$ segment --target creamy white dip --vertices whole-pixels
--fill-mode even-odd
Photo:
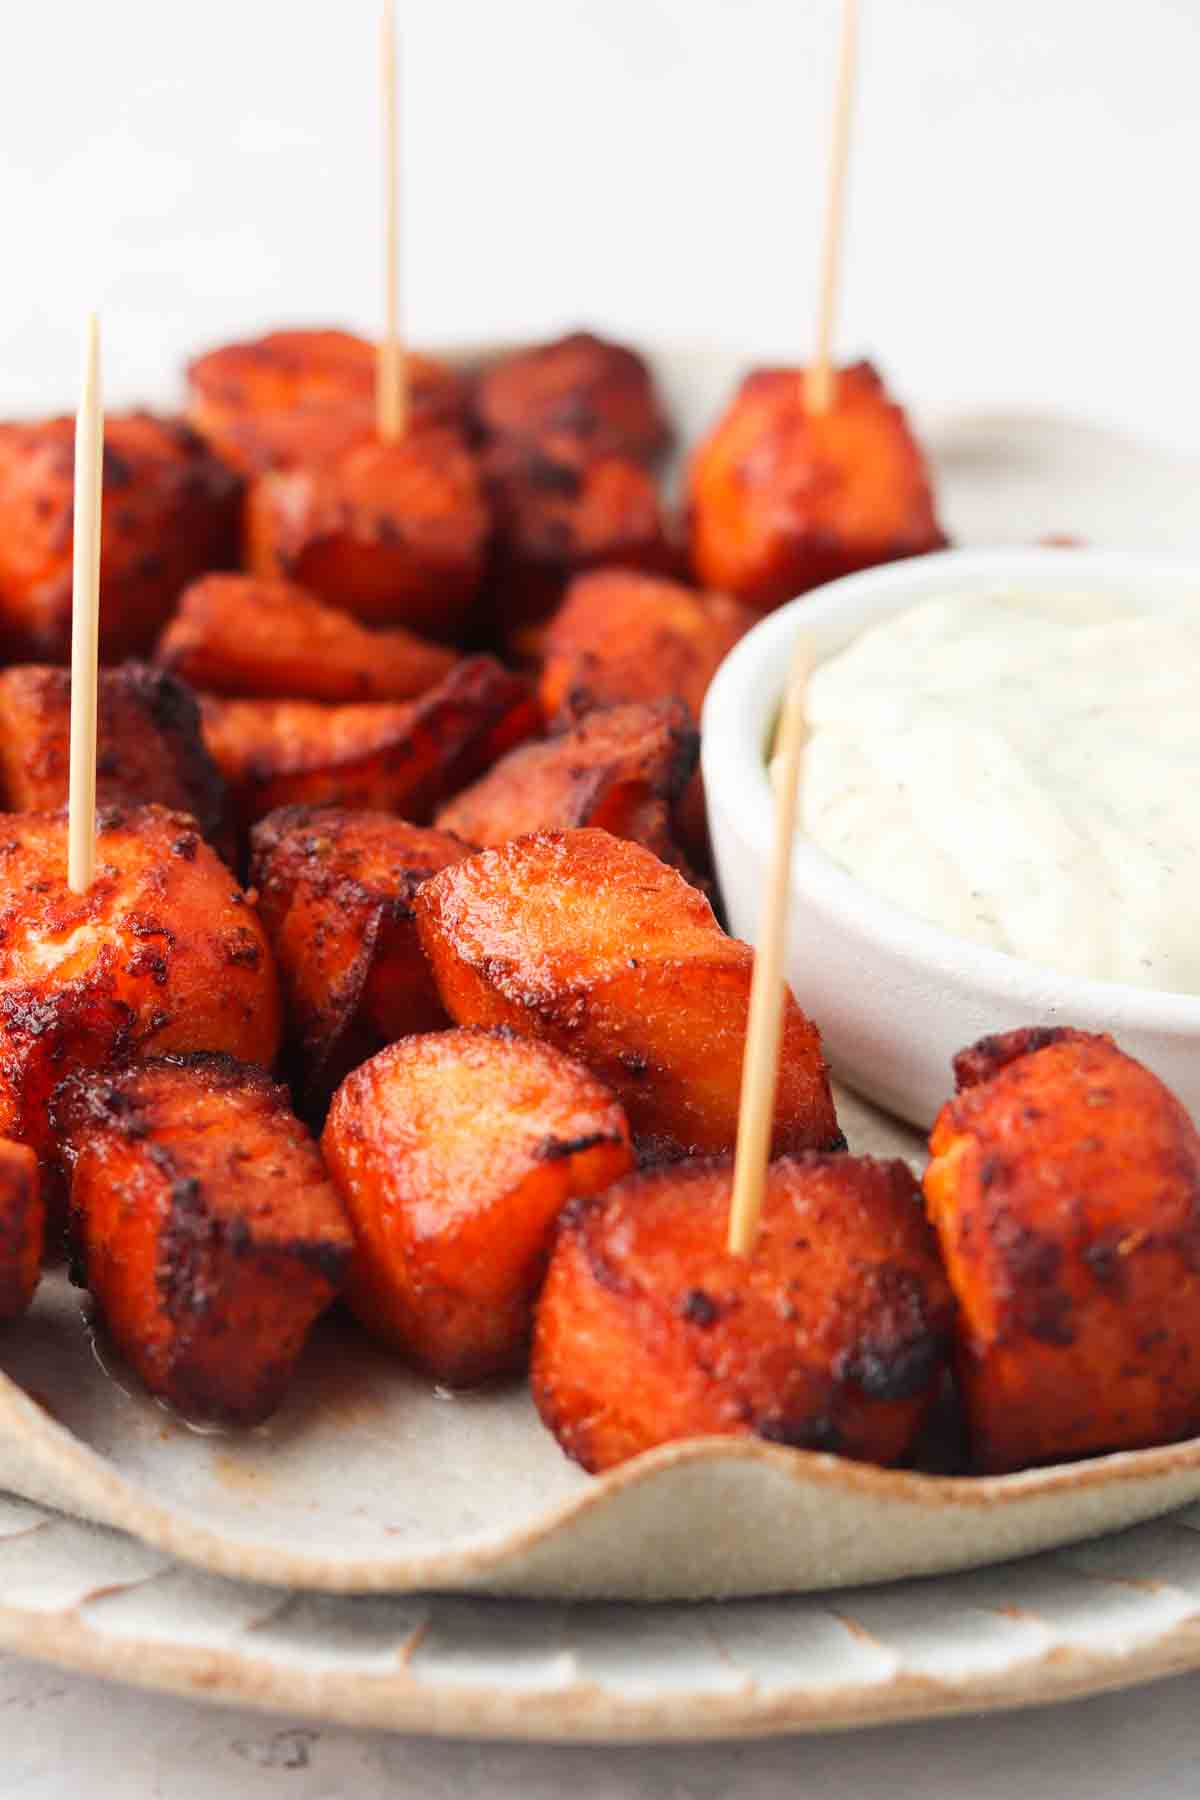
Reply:
[[[801,781],[800,826],[831,858],[879,895],[952,932],[1068,973],[1187,993],[1200,993],[1200,593],[1151,613],[1121,594],[1041,592],[1014,588],[929,600],[868,631],[813,673],[806,701],[811,730]]]

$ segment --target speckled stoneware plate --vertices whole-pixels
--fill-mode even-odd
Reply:
[[[337,1324],[316,1333],[290,1401],[266,1430],[239,1437],[197,1434],[140,1396],[89,1331],[78,1293],[49,1276],[28,1319],[0,1334],[0,1485],[23,1498],[0,1502],[0,1641],[17,1649],[143,1683],[355,1721],[445,1732],[591,1738],[698,1736],[817,1727],[1055,1698],[1200,1663],[1200,1511],[1140,1524],[1200,1498],[1200,1442],[985,1481],[886,1472],[759,1443],[711,1442],[669,1447],[598,1481],[565,1462],[519,1390],[445,1399]],[[1075,424],[982,417],[926,428],[954,534],[1008,542],[1056,529],[1107,542],[1197,548],[1194,469],[1180,460]],[[689,437],[733,385],[735,358],[662,353],[657,365]],[[857,1101],[844,1101],[843,1118],[853,1149],[920,1156],[918,1140]]]

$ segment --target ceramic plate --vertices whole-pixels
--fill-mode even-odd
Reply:
[[[0,1637],[26,1650],[145,1682],[406,1728],[580,1737],[705,1735],[840,1723],[1042,1698],[1135,1679],[1200,1660],[1200,1542],[1183,1515],[1084,1547],[975,1573],[846,1594],[848,1586],[1024,1557],[1162,1514],[1200,1495],[1200,1443],[998,1479],[958,1480],[881,1471],[752,1442],[672,1446],[596,1482],[563,1460],[518,1391],[447,1400],[336,1326],[317,1334],[290,1403],[265,1431],[238,1438],[193,1433],[140,1396],[92,1338],[77,1295],[56,1275],[45,1282],[31,1318],[0,1337],[0,1484],[19,1494],[0,1517]],[[1050,529],[1102,540],[1195,548],[1188,464],[1077,424],[985,418],[928,429],[951,531],[1021,538]],[[731,387],[739,368],[732,358],[663,353],[658,367],[689,438]],[[852,1101],[843,1110],[852,1148],[917,1154],[916,1139]],[[838,1589],[813,1597],[638,1609],[615,1599],[704,1597]],[[555,1603],[397,1597],[402,1589],[432,1588],[544,1597]],[[126,1536],[45,1514],[45,1504],[127,1531]]]
[[[1147,1680],[1200,1665],[1200,1508],[1073,1548],[980,1572],[813,1596],[649,1607],[417,1597],[330,1597],[233,1582],[200,1573],[122,1535],[47,1514],[24,1502],[0,1502],[0,1643],[21,1653],[137,1685],[332,1722],[440,1735],[594,1741],[698,1739],[845,1728],[873,1723],[1050,1702]]]
[[[567,1599],[687,1600],[815,1590],[979,1566],[1151,1518],[1200,1496],[1200,1441],[996,1478],[948,1478],[886,1470],[753,1440],[716,1439],[664,1447],[598,1479],[568,1461],[540,1423],[525,1387],[511,1386],[449,1397],[367,1342],[354,1326],[328,1320],[312,1336],[288,1400],[266,1427],[247,1433],[197,1432],[147,1398],[89,1326],[86,1299],[59,1271],[45,1278],[31,1313],[0,1336],[0,1488],[113,1527],[216,1575],[317,1591],[373,1593],[436,1589]],[[838,1110],[853,1149],[919,1155],[920,1139],[843,1095]]]

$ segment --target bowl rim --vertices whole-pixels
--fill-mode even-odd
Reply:
[[[804,625],[842,640],[817,656],[819,662],[844,647],[865,628],[934,593],[959,589],[972,581],[1044,581],[1061,589],[1089,579],[1122,588],[1138,580],[1162,587],[1189,585],[1200,595],[1200,563],[1186,556],[1058,545],[951,549],[879,566],[841,578],[781,605],[755,625],[724,660],[711,683],[702,712],[702,766],[710,828],[715,842],[722,832],[721,813],[736,817],[747,849],[765,864],[775,829],[765,750],[796,641]],[[1071,1004],[1169,1035],[1200,1031],[1200,995],[1077,976],[958,935],[921,918],[874,892],[834,862],[816,843],[797,832],[792,859],[792,901],[802,896],[836,915],[840,922],[894,957],[984,989],[1006,1001],[1055,989],[1066,1009]]]

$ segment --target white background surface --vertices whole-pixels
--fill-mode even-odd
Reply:
[[[801,353],[809,337],[836,0],[396,0],[404,35],[407,303],[414,334],[427,340],[537,332],[580,319],[620,329]],[[863,68],[853,165],[843,348],[877,354],[899,390],[929,410],[987,399],[1050,405],[1147,429],[1197,447],[1195,173],[1200,161],[1200,4],[1176,0],[863,0]],[[104,309],[112,391],[158,391],[191,347],[288,318],[373,323],[379,292],[375,0],[62,0],[0,3],[0,325],[5,403],[35,409],[73,396],[81,315],[94,302]]]
[[[541,333],[568,322],[801,355],[808,335],[835,6],[826,0],[398,0],[405,38],[406,300],[414,337],[430,341]],[[987,402],[1065,409],[1199,449],[1194,173],[1200,161],[1198,0],[864,0],[864,62],[853,174],[843,347],[876,355],[899,390],[927,411]],[[373,0],[60,0],[55,4],[0,3],[0,403],[5,411],[52,409],[72,400],[83,312],[103,308],[110,392],[160,394],[191,348],[286,319],[372,324],[379,290]],[[875,1794],[951,1800],[1193,1795],[1200,1734],[1200,1677],[1041,1714],[719,1750],[602,1751],[422,1744],[221,1712],[123,1692],[7,1659],[0,1661],[0,1793],[27,1796],[353,1795],[650,1797],[662,1800]]]
[[[227,1800],[513,1800],[1100,1800],[1195,1800],[1200,1677],[1043,1711],[897,1727],[859,1733],[724,1746],[588,1748],[498,1744],[457,1744],[313,1726],[309,1722],[154,1699],[25,1664],[0,1661],[0,1793],[22,1800],[195,1800],[212,1795]]]

